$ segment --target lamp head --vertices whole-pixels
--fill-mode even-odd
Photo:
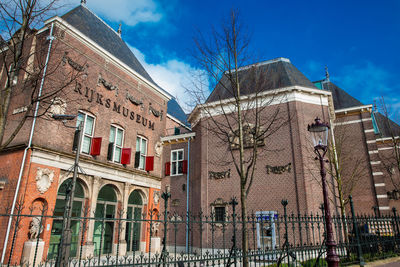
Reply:
[[[328,123],[322,122],[318,117],[314,120],[316,121],[310,125],[308,125],[308,130],[311,134],[314,147],[314,148],[318,149],[319,148],[326,149],[328,142],[328,137],[329,127]]]

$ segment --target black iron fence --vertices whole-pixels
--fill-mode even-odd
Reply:
[[[70,257],[67,266],[242,266],[245,258],[249,262],[249,266],[325,266],[326,249],[325,242],[325,219],[321,214],[307,215],[286,212],[286,205],[283,201],[284,208],[281,214],[275,211],[262,211],[247,215],[245,220],[231,208],[232,213],[228,214],[224,209],[214,209],[213,213],[208,215],[202,213],[181,215],[167,213],[162,215],[153,211],[144,212],[133,207],[125,211],[104,207],[93,212],[85,208],[72,213],[81,215],[71,217]],[[9,240],[3,264],[9,266],[66,266],[58,260],[60,246],[64,237],[61,230],[64,218],[55,212],[47,210],[45,206],[28,209],[21,204],[16,206],[12,216],[9,208],[1,211],[0,222],[3,227],[12,217],[12,230],[9,234]],[[399,255],[400,241],[399,225],[400,219],[394,209],[391,214],[386,216],[355,216],[354,213],[347,216],[332,216],[337,246],[336,251],[340,259],[340,265],[362,264],[366,261]],[[249,248],[245,254],[242,250],[242,237],[244,232],[247,237]],[[236,205],[234,200],[230,205]]]

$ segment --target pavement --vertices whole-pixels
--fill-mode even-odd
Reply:
[[[395,258],[390,258],[388,259],[371,262],[367,262],[365,266],[368,267],[400,267],[400,257],[393,257]],[[352,267],[358,266],[360,265],[352,265]]]

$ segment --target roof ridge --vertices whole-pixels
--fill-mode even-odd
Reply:
[[[110,29],[119,37],[122,39],[122,37],[118,34],[116,30],[115,30],[102,19],[96,14],[91,10],[84,4],[81,4],[81,6],[85,8],[87,10],[97,18]]]
[[[261,66],[270,64],[278,62],[286,62],[291,63],[290,59],[282,57],[278,57],[270,60],[263,61],[251,64],[241,67],[238,68],[238,71],[240,71],[248,69],[254,66]]]

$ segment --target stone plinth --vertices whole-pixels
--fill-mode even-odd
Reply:
[[[151,240],[151,252],[154,253],[160,253],[161,251],[161,238],[159,237],[152,237]]]
[[[85,259],[90,258],[94,256],[94,243],[92,242],[87,242],[85,243],[87,244],[83,245],[82,250],[82,258]]]
[[[23,251],[21,259],[21,264],[25,266],[34,267],[38,266],[42,261],[44,246],[45,242],[44,241],[40,239],[38,243],[37,240],[29,240],[24,243]],[[36,251],[36,248],[37,244],[38,246]],[[35,266],[33,265],[35,260]],[[36,252],[36,256],[35,258],[35,254]]]

